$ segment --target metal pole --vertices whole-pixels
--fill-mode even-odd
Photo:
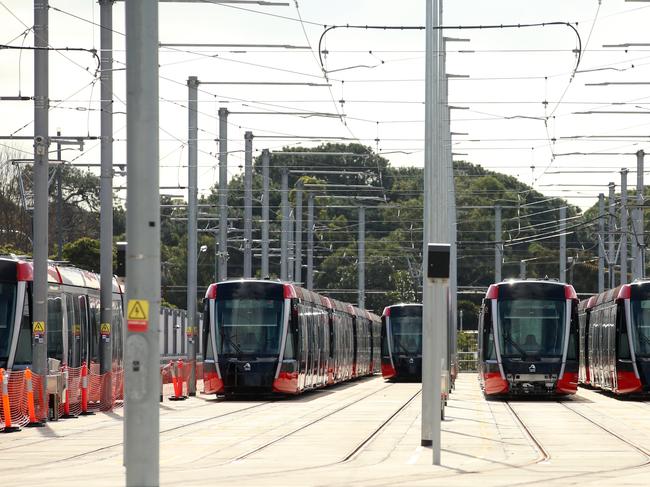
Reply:
[[[47,351],[47,322],[48,236],[48,186],[49,164],[48,154],[49,146],[49,125],[48,112],[49,108],[48,89],[49,64],[48,57],[48,0],[34,0],[34,44],[37,48],[34,53],[34,198],[33,225],[33,289],[32,362],[33,372],[43,377],[48,374]],[[43,397],[47,397],[46,392],[46,380],[42,380]],[[39,419],[47,420],[47,411],[43,411],[44,416]]]
[[[244,255],[243,278],[252,278],[252,146],[253,136],[252,132],[248,131],[245,134],[245,155],[244,178]]]
[[[127,113],[127,160],[128,170],[127,193],[127,232],[128,244],[126,265],[127,277],[127,333],[124,364],[125,372],[125,414],[124,425],[125,447],[128,454],[125,459],[127,486],[157,486],[159,482],[159,339],[158,323],[160,296],[160,238],[158,102],[158,0],[127,0],[125,6]]]
[[[289,207],[289,215],[287,235],[288,245],[287,277],[289,281],[294,282],[294,265],[295,261],[294,256],[295,256],[294,249],[294,234],[295,214],[293,208]]]
[[[448,241],[448,234],[445,168],[440,152],[436,150],[440,145],[440,86],[440,36],[435,29],[439,24],[439,4],[437,0],[427,0],[426,7],[425,143],[424,231],[423,254],[423,321],[422,418],[421,445],[426,446],[431,445],[433,452],[433,464],[440,465],[441,367],[440,327],[445,324],[445,289],[441,282],[431,282],[425,275],[428,263],[427,246],[429,242],[443,243]]]
[[[627,236],[628,228],[627,201],[627,179],[628,169],[621,169],[621,197],[620,220],[621,233],[620,248],[620,284],[626,284],[628,281],[627,268],[627,254],[628,240]]]
[[[462,333],[463,329],[463,311],[462,308],[459,312],[460,316],[460,330]]]
[[[358,214],[359,223],[358,226],[358,307],[364,310],[365,306],[365,207],[359,205]]]
[[[261,245],[262,249],[261,272],[261,276],[263,279],[269,277],[269,230],[270,220],[269,222],[270,196],[269,187],[270,181],[269,176],[270,154],[269,149],[264,149],[262,152],[262,166],[263,184],[262,207],[262,240]]]
[[[280,261],[281,274],[280,279],[285,282],[288,278],[288,243],[289,221],[288,185],[288,170],[286,166],[282,170],[281,195],[281,209],[282,213],[281,232],[281,263]]]
[[[197,76],[190,76],[187,81],[188,89],[188,224],[187,269],[187,326],[186,331],[190,369],[190,375],[188,385],[188,394],[192,396],[196,395],[196,341],[198,324],[196,320],[197,310],[197,261],[198,257],[197,252],[198,223],[197,219],[198,179],[198,90],[199,82]]]
[[[645,153],[642,149],[637,152],[637,173],[636,196],[636,222],[635,229],[636,241],[634,247],[637,247],[637,257],[634,262],[635,264],[635,278],[642,279],[645,277],[645,252],[644,229],[644,157]]]
[[[566,282],[566,206],[560,207],[560,282]]]
[[[604,194],[600,193],[598,197],[599,216],[598,223],[598,289],[598,293],[602,293],[605,287],[604,282],[605,254],[604,250],[605,238],[605,217]]]
[[[310,191],[308,194],[308,221],[307,225],[308,229],[307,238],[308,238],[307,255],[307,289],[313,290],[313,264],[314,242],[313,238],[314,236],[314,195]]]
[[[302,215],[303,193],[303,184],[302,180],[298,180],[296,187],[296,198],[295,221],[295,262],[294,281],[298,283],[302,283]]]
[[[608,238],[608,257],[609,279],[609,288],[612,289],[615,287],[615,260],[616,256],[615,249],[615,234],[616,228],[615,207],[616,203],[615,198],[615,183],[611,182],[609,184],[609,203],[608,207],[609,211]]]
[[[113,245],[113,139],[113,109],[112,104],[113,92],[112,39],[113,29],[112,14],[113,2],[109,0],[100,0],[100,5],[101,89],[101,113],[100,117],[101,133],[100,205],[100,344],[99,349],[100,373],[105,375],[102,385],[101,395],[103,404],[112,406],[113,397],[112,376],[112,321]]]
[[[219,122],[219,208],[220,212],[219,223],[219,251],[218,280],[223,281],[227,279],[227,268],[228,252],[227,248],[228,214],[228,192],[227,169],[228,163],[227,140],[228,125],[227,121],[228,115],[228,110],[223,107],[218,110]]]
[[[502,250],[502,208],[498,204],[495,208],[495,282],[501,282],[502,278],[502,263],[503,259]]]
[[[526,262],[525,260],[521,260],[520,263],[520,279],[525,280],[526,278]]]
[[[56,170],[57,190],[56,228],[57,236],[57,261],[63,261],[62,252],[63,242],[62,219],[62,177],[61,172],[63,167],[61,162],[62,158],[62,146],[60,141],[57,141],[57,159],[59,162]],[[57,131],[57,136],[61,135],[61,131]],[[101,215],[100,220],[101,222]]]

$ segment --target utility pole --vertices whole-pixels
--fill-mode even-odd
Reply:
[[[627,237],[628,227],[627,202],[627,179],[628,169],[621,169],[621,197],[620,220],[621,233],[620,248],[620,285],[628,283],[627,268],[627,253],[628,241]]]
[[[57,235],[57,261],[63,261],[62,251],[63,243],[62,220],[62,167],[62,145],[60,140],[57,140],[57,152],[58,166],[56,171],[57,193],[56,227]],[[57,136],[61,136],[61,132],[57,130]],[[100,216],[100,222],[101,220],[101,214]]]
[[[196,395],[196,332],[198,325],[196,321],[197,309],[197,251],[198,223],[197,219],[198,179],[198,89],[199,82],[197,76],[190,76],[187,81],[188,89],[188,236],[187,259],[187,325],[186,332],[189,358],[190,362],[190,376],[188,386],[188,394],[192,396]]]
[[[48,374],[47,349],[47,304],[48,270],[48,195],[49,161],[48,157],[49,145],[49,97],[48,90],[49,62],[47,49],[49,42],[48,12],[49,6],[47,0],[34,0],[34,44],[36,48],[34,55],[34,198],[33,225],[33,289],[32,362],[33,372],[43,378]],[[47,397],[47,380],[42,380],[42,397]],[[41,420],[47,420],[47,407],[41,410]]]
[[[224,106],[218,109],[219,125],[219,216],[219,250],[218,281],[223,281],[227,279],[227,263],[228,257],[227,242],[228,238],[227,234],[228,228],[228,183],[227,178],[228,156],[227,146],[228,126],[228,111]]]
[[[502,240],[502,210],[501,206],[497,205],[495,207],[495,283],[501,282],[502,278],[502,264],[503,258],[502,251],[503,247]]]
[[[244,180],[244,253],[243,278],[252,278],[252,146],[253,136],[252,132],[248,131],[245,134],[245,157]]]
[[[562,206],[560,209],[560,282],[566,282],[566,206]]]
[[[288,256],[287,269],[288,279],[291,283],[295,281],[294,277],[295,251],[294,243],[295,219],[295,214],[290,205],[289,208],[289,214],[287,238],[288,242]]]
[[[263,184],[262,207],[262,228],[261,245],[262,249],[261,270],[261,275],[262,279],[269,277],[269,219],[270,197],[269,187],[270,183],[269,176],[270,154],[269,149],[264,149],[262,152],[262,168]]]
[[[608,207],[609,211],[608,236],[608,255],[609,281],[609,289],[615,289],[615,265],[616,263],[615,240],[616,223],[615,210],[616,203],[615,198],[615,183],[610,182],[608,186],[609,190],[609,203]]]
[[[358,211],[358,220],[359,218],[358,227],[358,308],[365,309],[365,206],[359,206]]]
[[[288,176],[289,174],[286,165],[282,170],[281,193],[281,210],[282,214],[281,229],[281,261],[280,263],[281,273],[280,277],[282,281],[287,281],[288,277],[288,251],[289,215],[288,190]]]
[[[308,194],[308,221],[307,225],[308,229],[307,238],[308,238],[307,255],[307,289],[311,291],[313,288],[313,264],[314,242],[313,238],[314,236],[314,194],[310,191]]]
[[[125,349],[125,408],[124,431],[126,478],[126,487],[159,485],[159,402],[160,380],[159,335],[158,325],[160,294],[160,212],[159,193],[158,32],[158,0],[127,0],[125,6],[127,112],[127,162],[129,170],[127,185],[127,230],[128,246],[126,263],[127,287],[127,329]]]
[[[636,189],[635,228],[635,241],[633,247],[637,249],[636,256],[633,260],[634,264],[634,278],[641,279],[645,278],[645,258],[644,223],[644,157],[645,153],[642,149],[637,152],[637,180]]]
[[[302,283],[302,216],[303,194],[303,181],[299,179],[296,185],[296,198],[295,221],[295,260],[294,281],[298,283]]]
[[[604,250],[605,234],[605,217],[604,194],[600,193],[598,197],[599,212],[598,227],[598,292],[599,294],[603,292],[605,287],[604,282],[604,274],[605,254]]]
[[[101,127],[101,135],[100,202],[100,344],[99,349],[100,373],[105,375],[101,390],[102,403],[112,405],[112,321],[113,245],[113,110],[112,104],[113,94],[113,50],[112,41],[113,27],[112,16],[113,0],[100,0],[100,51],[101,71],[100,75],[101,111],[100,119]]]
[[[421,446],[432,446],[432,460],[435,465],[440,465],[441,389],[441,328],[446,322],[445,289],[443,282],[428,280],[426,270],[428,266],[428,243],[441,243],[448,242],[448,211],[446,197],[446,170],[442,155],[441,142],[440,70],[441,66],[440,53],[440,35],[437,29],[440,23],[440,6],[438,0],[426,0],[426,51],[425,90],[425,153],[423,259],[423,340]]]

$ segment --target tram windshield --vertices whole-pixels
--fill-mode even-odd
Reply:
[[[391,308],[390,320],[390,324],[392,336],[393,353],[398,355],[402,354],[413,355],[422,353],[422,306],[401,306]]]
[[[257,356],[274,355],[279,354],[280,337],[282,329],[284,303],[280,300],[272,299],[247,299],[242,299],[217,300],[216,340],[218,353],[224,355],[230,355],[253,354]]]
[[[637,300],[633,299],[631,300],[632,320],[632,333],[633,337],[635,354],[638,356],[650,356],[650,299]]]
[[[518,357],[524,360],[534,357],[561,357],[563,352],[563,346],[565,331],[566,302],[562,300],[536,299],[517,299],[513,300],[498,300],[498,326],[500,347],[502,356],[507,357]]]
[[[14,320],[16,303],[16,289],[17,287],[15,283],[0,283],[0,368],[6,368],[12,339],[12,332]]]

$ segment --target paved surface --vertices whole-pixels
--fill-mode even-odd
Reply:
[[[650,402],[619,400],[594,391],[580,390],[576,397],[563,401],[486,401],[480,392],[475,374],[461,375],[451,397],[443,427],[442,467],[431,466],[432,450],[420,447],[420,385],[386,383],[380,378],[367,379],[285,400],[273,401],[218,401],[208,396],[161,404],[161,484],[171,486],[229,485],[246,486],[274,485],[319,486],[469,485],[492,486],[531,485],[650,485]],[[24,430],[19,433],[0,435],[2,486],[124,486],[124,469],[122,465],[122,409],[113,413],[51,423],[45,428]]]

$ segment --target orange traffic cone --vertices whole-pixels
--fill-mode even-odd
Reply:
[[[94,413],[88,410],[88,370],[85,360],[82,364],[81,375],[81,386],[82,406],[82,410],[81,415],[94,415]]]
[[[2,404],[3,408],[4,420],[5,425],[3,431],[4,433],[15,432],[21,429],[17,426],[13,426],[11,412],[8,389],[9,374],[2,368],[0,368],[0,379],[2,382]]]
[[[24,377],[26,386],[27,400],[29,419],[29,423],[25,426],[30,427],[41,427],[46,426],[36,418],[35,409],[34,397],[33,390],[32,373],[29,368],[25,370]]]

